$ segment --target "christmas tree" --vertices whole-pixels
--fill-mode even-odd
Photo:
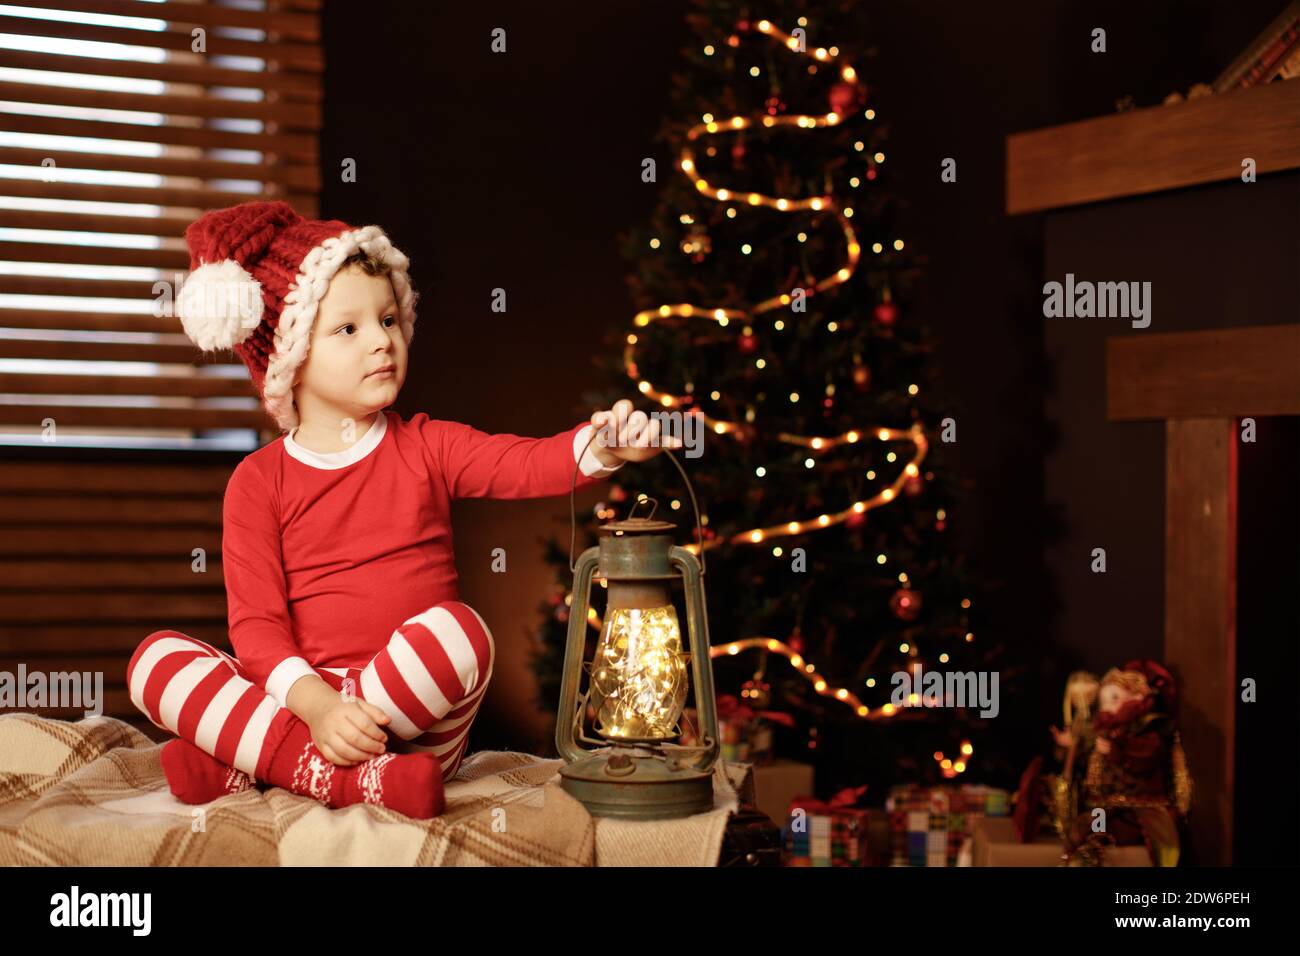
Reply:
[[[856,62],[863,53],[838,46],[862,27],[851,3],[779,0],[757,7],[734,0],[693,0],[685,71],[674,76],[671,111],[656,138],[672,165],[645,162],[643,177],[659,198],[650,223],[621,237],[636,311],[626,328],[615,330],[601,364],[604,388],[584,398],[604,409],[636,388],[642,411],[696,416],[704,453],[683,458],[703,510],[701,543],[685,490],[670,462],[622,469],[609,482],[605,498],[580,524],[578,552],[595,543],[594,525],[622,517],[647,485],[660,505],[654,517],[678,523],[678,543],[704,553],[715,684],[719,694],[739,693],[752,709],[791,715],[793,729],[778,732],[777,753],[803,760],[819,747],[857,754],[844,777],[953,778],[969,770],[988,724],[972,699],[965,708],[929,706],[918,678],[950,670],[989,674],[996,665],[975,623],[976,589],[948,542],[958,486],[938,466],[941,444],[955,439],[955,423],[935,407],[926,331],[908,316],[907,302],[919,274],[887,189],[886,127]],[[557,567],[557,585],[546,602],[534,664],[544,705],[553,710],[558,696],[572,584],[567,538],[547,542],[546,558]],[[589,648],[595,645],[601,588],[594,588]]]

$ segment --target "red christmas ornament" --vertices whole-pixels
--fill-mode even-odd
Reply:
[[[866,178],[869,180],[873,180],[877,178],[877,172],[874,166],[870,166],[866,172]]]
[[[746,153],[745,145],[742,141],[738,140],[732,145],[731,155],[734,163],[739,164],[744,160]]]
[[[757,338],[752,334],[742,334],[738,340],[738,346],[740,351],[744,354],[753,354],[757,348]]]
[[[833,85],[830,90],[828,99],[832,110],[841,115],[846,115],[858,109],[865,101],[866,89],[859,84],[842,81]]]
[[[861,512],[855,512],[848,516],[845,521],[846,527],[854,529],[862,526],[866,520],[865,510]]]
[[[865,391],[869,389],[871,381],[869,369],[863,365],[854,366],[852,377],[855,387],[860,391]]]
[[[804,642],[801,634],[796,632],[789,637],[786,643],[794,652],[802,654],[804,650]]]
[[[897,321],[899,311],[897,305],[891,301],[884,301],[876,305],[874,309],[875,320],[884,327],[893,327]]]
[[[910,589],[902,588],[895,592],[890,601],[890,606],[893,613],[901,620],[908,622],[914,621],[920,614],[922,603],[919,592]]]
[[[787,107],[786,103],[776,96],[772,96],[765,100],[764,108],[767,113],[772,116],[776,116],[785,111]]]
[[[614,501],[623,501],[627,498],[627,493],[621,486],[613,485],[609,491],[609,497]]]
[[[904,490],[907,495],[911,497],[915,497],[922,493],[924,489],[924,482],[919,476],[908,476],[904,482]]]

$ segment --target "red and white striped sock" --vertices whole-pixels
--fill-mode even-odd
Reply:
[[[279,743],[266,748],[271,754],[265,768],[258,767],[257,777],[301,795],[312,797],[334,809],[362,803],[385,806],[413,819],[426,819],[440,815],[446,809],[441,769],[437,758],[425,753],[401,754],[385,753],[349,767],[335,765],[319,751],[312,740],[310,726],[286,709],[277,712],[268,737],[280,736]]]

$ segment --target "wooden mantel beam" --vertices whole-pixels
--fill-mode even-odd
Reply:
[[[1259,175],[1300,167],[1300,80],[1296,78],[1173,104],[1149,107],[1013,135],[1007,137],[1006,210],[1011,215],[1119,198],[1241,177],[1244,159],[1254,159]]]
[[[1107,338],[1107,414],[1110,421],[1285,415],[1300,415],[1300,323],[1190,332],[1117,336]]]

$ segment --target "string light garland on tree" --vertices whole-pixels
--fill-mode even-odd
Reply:
[[[693,553],[727,544],[758,544],[775,537],[797,535],[838,525],[894,500],[908,479],[917,479],[929,445],[920,424],[904,429],[879,427],[848,430],[838,435],[809,436],[777,431],[775,440],[819,453],[860,442],[865,431],[883,442],[909,441],[915,452],[900,476],[890,485],[868,499],[859,500],[841,510],[805,520],[755,528],[683,546]],[[737,192],[715,187],[697,174],[696,157],[689,144],[703,136],[748,129],[755,121],[746,116],[734,116],[720,123],[709,117],[688,130],[678,167],[693,180],[698,192],[719,202],[736,201],[793,214],[808,210],[833,214],[844,235],[847,253],[843,267],[810,286],[815,293],[846,282],[857,269],[861,249],[850,223],[852,207],[841,208],[833,194],[801,198],[776,197],[757,192]],[[637,313],[632,323],[641,329],[656,321],[676,317],[709,319],[725,328],[733,321],[747,324],[741,342],[752,341],[751,324],[755,316],[791,305],[794,290],[766,298],[749,309],[706,308],[687,303],[667,304]],[[640,375],[636,361],[637,333],[627,335],[623,365],[641,393],[668,409],[688,404],[691,399],[661,391]],[[824,115],[763,116],[757,121],[767,128],[784,125],[813,129],[837,125],[844,117],[835,109]],[[832,91],[832,105],[854,108],[866,95],[852,65],[840,66],[841,81]],[[758,429],[750,423],[722,420],[693,407],[683,413],[700,416],[703,425],[716,434],[745,439],[757,437]],[[811,51],[799,51],[799,41],[764,19],[757,23],[757,31],[774,39],[792,52],[826,62],[836,60],[838,52],[819,47]],[[884,250],[879,242],[872,247],[877,254]],[[896,240],[895,248],[902,249],[902,240]],[[734,34],[730,45],[739,43]],[[737,29],[749,29],[744,22]]]

